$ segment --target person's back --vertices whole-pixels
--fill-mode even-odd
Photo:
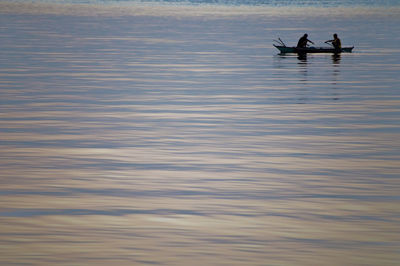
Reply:
[[[335,48],[336,49],[341,49],[341,41],[337,36],[336,34],[334,38],[334,39],[332,43],[332,44]]]
[[[307,38],[303,36],[303,37],[300,38],[297,45],[298,48],[306,47],[307,42]]]
[[[297,46],[297,48],[304,48],[306,47],[308,42],[313,43],[312,41],[308,40],[307,36],[308,37],[307,33],[306,35],[305,33],[299,40]]]

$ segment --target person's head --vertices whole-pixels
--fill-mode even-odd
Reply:
[[[335,39],[339,37],[338,36],[335,32],[335,34],[333,34],[333,36]]]
[[[308,35],[309,34],[304,34],[303,38],[304,37],[306,37],[307,39]]]

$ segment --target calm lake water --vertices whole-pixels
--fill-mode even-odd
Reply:
[[[186,6],[89,6],[18,3],[1,3],[0,30],[0,265],[375,265],[398,265],[400,258],[400,9],[387,10],[356,8],[325,8]],[[271,44],[278,36],[293,46],[306,31],[318,46],[337,32],[344,46],[355,46],[353,54],[316,54],[301,58],[296,55],[280,55]]]

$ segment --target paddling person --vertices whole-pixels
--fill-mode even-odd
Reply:
[[[340,50],[341,48],[341,40],[339,39],[337,34],[336,33],[333,35],[334,39],[333,40],[329,40],[324,43],[331,43],[333,47],[337,50]]]
[[[299,40],[297,46],[297,48],[305,48],[307,45],[309,41],[311,43],[314,44],[312,41],[308,40],[308,34],[304,34]]]

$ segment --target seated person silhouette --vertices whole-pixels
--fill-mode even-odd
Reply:
[[[309,41],[311,43],[314,44],[312,41],[308,40],[308,34],[304,34],[299,40],[297,46],[297,48],[305,48],[307,45]]]

